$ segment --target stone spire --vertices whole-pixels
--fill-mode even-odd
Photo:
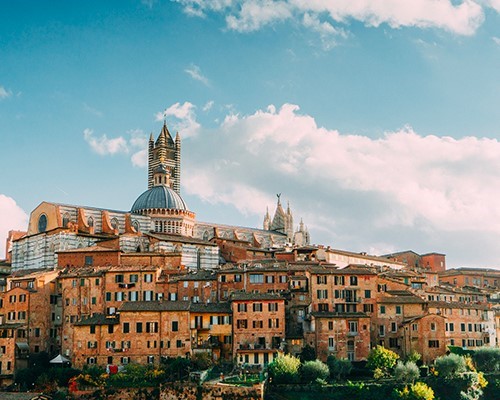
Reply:
[[[264,218],[263,227],[264,230],[270,230],[271,218],[270,220],[269,209],[270,208],[266,207],[266,213]]]

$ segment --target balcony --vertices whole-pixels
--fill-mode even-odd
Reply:
[[[359,332],[355,331],[349,331],[347,334],[347,336],[351,337],[358,336],[359,334]]]

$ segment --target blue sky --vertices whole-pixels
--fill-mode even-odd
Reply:
[[[313,242],[348,250],[379,254],[408,249],[423,253],[433,251],[447,253],[448,266],[498,267],[500,231],[500,56],[500,2],[496,0],[459,1],[437,0],[391,1],[211,0],[74,2],[68,1],[3,1],[0,19],[0,146],[2,150],[0,184],[0,237],[10,228],[25,228],[27,216],[42,200],[127,210],[146,187],[143,146],[150,133],[158,135],[164,116],[172,132],[179,131],[183,139],[183,196],[199,220],[260,227],[267,205],[273,212],[277,193],[290,202],[297,224],[302,216],[310,229]]]

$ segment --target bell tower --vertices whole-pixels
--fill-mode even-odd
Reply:
[[[154,175],[156,170],[162,165],[165,167],[170,177],[170,185],[175,192],[180,194],[180,175],[181,153],[181,142],[180,135],[177,133],[174,141],[167,127],[166,121],[165,120],[162,129],[156,141],[155,142],[152,134],[151,134],[148,145],[148,189],[151,189],[155,184]]]

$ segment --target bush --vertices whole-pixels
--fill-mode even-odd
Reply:
[[[398,361],[396,366],[394,370],[394,378],[398,381],[404,383],[412,383],[416,381],[420,376],[420,370],[418,366],[417,366],[415,362],[409,361],[405,363]]]
[[[313,361],[308,361],[304,363],[301,369],[301,375],[303,382],[309,383],[317,380],[318,379],[323,380],[327,379],[330,374],[329,367],[324,363],[319,360],[315,360]]]
[[[327,363],[329,370],[330,374],[330,378],[337,381],[344,380],[351,372],[353,368],[351,361],[347,359],[338,359],[333,356],[329,356],[327,359]]]
[[[312,361],[316,360],[316,353],[313,347],[309,345],[305,345],[307,346],[304,346],[301,353],[300,354],[300,358],[301,362]]]
[[[472,354],[472,358],[478,370],[485,372],[500,372],[500,348],[488,347],[480,347]]]
[[[422,357],[421,354],[414,350],[408,355],[407,354],[406,361],[408,362],[412,362],[416,364],[420,361]]]
[[[291,355],[278,355],[268,366],[268,371],[271,378],[274,383],[293,383],[297,382],[299,375],[300,361],[298,358]]]
[[[213,361],[210,353],[195,353],[191,358],[193,369],[198,370],[206,370],[210,368],[213,364]]]
[[[399,355],[392,351],[383,347],[379,345],[373,349],[369,352],[367,363],[367,367],[373,371],[375,379],[378,379],[388,375],[390,370],[394,367],[396,363],[399,358]]]
[[[458,376],[462,373],[467,372],[466,363],[464,357],[460,356],[456,354],[450,354],[448,355],[439,357],[435,360],[435,364],[437,372],[439,377],[446,378],[452,378]]]
[[[408,400],[434,400],[434,391],[429,386],[422,382],[418,382],[409,386],[407,386],[402,390],[395,390],[395,396],[397,399]]]

